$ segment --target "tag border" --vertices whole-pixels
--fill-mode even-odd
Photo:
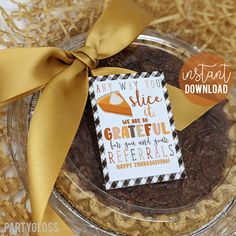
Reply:
[[[187,176],[183,160],[176,129],[174,123],[173,114],[171,109],[171,105],[169,100],[169,96],[166,85],[165,78],[159,78],[164,72],[155,71],[150,73],[148,72],[137,73],[123,74],[118,74],[106,75],[94,77],[89,77],[89,92],[93,113],[94,122],[96,130],[97,138],[102,166],[103,176],[105,182],[105,186],[106,190],[129,187],[133,186],[163,182],[183,179]],[[162,89],[163,89],[166,106],[171,127],[171,130],[180,169],[180,172],[170,174],[158,175],[146,177],[136,178],[123,180],[111,181],[109,176],[106,158],[104,145],[102,133],[100,125],[100,122],[93,84],[95,81],[118,80],[134,79],[143,78],[147,78],[149,77],[155,77],[161,79]]]

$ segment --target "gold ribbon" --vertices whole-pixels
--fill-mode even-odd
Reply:
[[[121,73],[125,73],[130,71],[119,68],[103,68],[95,69],[98,64],[98,60],[107,58],[112,56],[131,44],[150,22],[152,18],[130,0],[113,0],[93,27],[88,35],[85,46],[72,52],[62,50],[62,49],[49,47],[41,48],[21,48],[4,50],[0,52],[0,104],[5,105],[17,99],[44,88],[34,113],[30,127],[28,139],[27,154],[29,188],[32,210],[32,218],[34,222],[39,224],[43,222],[58,222],[60,230],[56,235],[68,236],[73,234],[67,226],[53,210],[48,205],[48,200],[54,185],[77,130],[84,110],[88,94],[88,70],[91,69],[93,75]],[[168,85],[168,89],[177,128],[181,130],[207,111],[211,107],[202,107],[194,104],[187,100],[180,90],[172,86]]]

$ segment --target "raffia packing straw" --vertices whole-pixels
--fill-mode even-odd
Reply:
[[[50,47],[40,48],[19,48],[4,50],[0,52],[0,104],[5,105],[32,93],[39,90],[43,89],[31,122],[28,138],[27,155],[29,188],[32,210],[32,216],[33,222],[40,224],[43,222],[58,222],[60,231],[55,233],[57,235],[73,235],[69,228],[48,204],[48,200],[78,127],[84,110],[88,94],[88,75],[90,71],[93,76],[99,75],[123,73],[129,73],[129,70],[121,68],[102,68],[96,69],[99,59],[104,59],[114,55],[132,43],[150,22],[152,18],[130,0],[113,0],[99,19],[95,24],[89,33],[84,47],[78,49],[72,52],[62,50],[62,49]],[[168,90],[171,102],[177,129],[181,130],[190,124],[213,106],[202,106],[194,104],[185,97],[181,90],[168,84]]]

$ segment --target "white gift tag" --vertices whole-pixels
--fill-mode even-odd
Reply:
[[[89,77],[89,89],[98,141],[106,189],[122,188],[131,186],[155,183],[159,182],[177,180],[186,177],[185,170],[178,141],[177,133],[175,127],[169,99],[163,73],[156,72],[150,73],[145,72],[143,73],[114,75],[93,77]]]

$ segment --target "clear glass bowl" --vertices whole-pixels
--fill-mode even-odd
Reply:
[[[158,233],[162,235],[180,235],[189,234],[196,235],[207,230],[226,214],[234,205],[233,199],[236,193],[236,181],[232,181],[236,178],[235,152],[234,141],[235,143],[234,127],[230,130],[231,148],[226,163],[225,170],[221,181],[208,196],[202,199],[190,206],[170,210],[147,208],[129,204],[113,197],[90,182],[79,172],[74,163],[68,160],[62,169],[50,199],[50,203],[54,208],[71,227],[75,233],[84,232],[91,233],[91,235],[106,235],[110,234],[133,235],[154,235]],[[34,94],[18,101],[9,106],[8,117],[9,148],[23,182],[27,189],[26,160],[26,149],[28,126],[30,114],[34,108],[39,94]],[[198,52],[198,49],[170,36],[162,35],[152,31],[146,31],[133,42],[134,45],[141,45],[160,49],[174,55],[183,60]],[[82,34],[72,38],[68,41],[62,43],[58,46],[67,50],[73,50],[84,45],[86,34]],[[231,95],[230,102],[225,108],[229,118],[235,120],[236,116],[234,104],[234,96]],[[131,214],[121,210],[128,208],[133,210]],[[144,216],[150,213],[150,217]]]

